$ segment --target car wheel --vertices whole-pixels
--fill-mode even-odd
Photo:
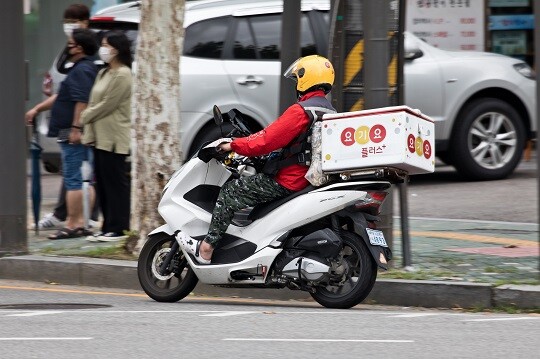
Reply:
[[[461,175],[476,180],[492,180],[505,178],[511,174],[521,159],[525,140],[525,129],[520,115],[506,102],[492,98],[486,98],[471,102],[464,108],[454,130],[450,149],[452,156],[451,162]]]

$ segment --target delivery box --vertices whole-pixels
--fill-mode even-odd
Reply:
[[[322,125],[322,172],[329,173],[375,167],[393,167],[407,171],[410,175],[430,172],[434,171],[435,161],[434,138],[434,122],[418,110],[414,110],[406,106],[396,106],[353,112],[330,114],[324,115]]]

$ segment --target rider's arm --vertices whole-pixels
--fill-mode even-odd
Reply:
[[[309,119],[303,108],[300,105],[296,104],[289,107],[279,118],[264,129],[247,137],[235,139],[231,144],[232,150],[241,155],[250,157],[264,155],[286,146],[303,131],[305,131],[309,123]]]

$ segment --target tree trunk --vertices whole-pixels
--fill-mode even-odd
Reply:
[[[143,0],[142,5],[136,58],[137,62],[134,82],[132,104],[133,133],[132,174],[132,228],[138,232],[139,239],[136,250],[140,249],[146,240],[148,233],[160,225],[162,220],[157,211],[162,189],[173,172],[179,168],[181,155],[180,136],[180,58],[182,51],[184,31],[183,27],[185,0],[163,0],[157,1]]]

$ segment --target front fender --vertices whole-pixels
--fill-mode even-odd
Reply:
[[[149,237],[160,233],[165,233],[169,235],[170,236],[174,236],[174,232],[176,232],[167,224],[165,224],[155,229],[148,234]]]
[[[379,267],[385,270],[388,270],[388,263],[392,258],[392,253],[390,248],[371,244],[366,230],[368,219],[374,221],[378,221],[379,217],[360,212],[351,212],[347,210],[343,210],[335,214],[341,217],[348,218],[353,225],[354,232],[360,236],[369,250],[372,256]]]

